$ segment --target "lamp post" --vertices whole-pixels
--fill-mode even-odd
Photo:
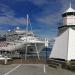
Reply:
[[[46,58],[46,62],[47,60],[47,51],[48,45],[48,41],[45,37],[45,48]]]
[[[45,59],[46,59],[44,66],[44,73],[46,73],[46,64],[45,66],[47,59],[47,49],[48,45],[48,41],[45,37],[45,46],[46,50],[45,51],[46,55]]]

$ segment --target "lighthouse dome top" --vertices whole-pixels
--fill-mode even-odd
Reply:
[[[70,8],[65,11],[64,13],[71,12],[75,12],[75,10],[74,9],[70,7]]]
[[[71,3],[70,2],[70,7],[63,13],[74,12],[75,12],[75,10],[71,7]]]

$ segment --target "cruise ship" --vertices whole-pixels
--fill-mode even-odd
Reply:
[[[28,23],[29,19],[29,16],[27,15],[27,25],[26,30],[22,30],[18,27],[15,28],[17,29],[12,30],[8,30],[8,32],[6,36],[6,41],[1,41],[0,44],[0,51],[10,51],[8,52],[15,51],[19,51],[24,50],[24,52],[28,53],[26,52],[30,51],[33,52],[31,51],[36,52],[37,52],[37,54],[45,47],[45,43],[48,44],[48,41],[46,40],[41,40],[39,39],[41,38],[37,37],[36,36],[33,32],[32,30],[28,30],[28,26],[31,24]]]

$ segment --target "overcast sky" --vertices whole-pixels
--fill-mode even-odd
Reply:
[[[33,31],[43,37],[45,36],[49,38],[52,38],[56,36],[57,34],[57,28],[59,24],[60,21],[61,23],[62,19],[61,15],[68,7],[69,9],[70,1],[71,1],[72,5],[72,6],[75,10],[75,0],[5,0],[0,0],[0,30],[4,30],[13,29],[18,26],[22,29],[25,29],[26,25],[26,14],[30,14],[29,15],[30,18]]]

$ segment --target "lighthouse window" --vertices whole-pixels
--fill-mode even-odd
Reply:
[[[65,17],[69,15],[75,15],[75,11],[73,14],[73,12],[70,12],[62,14],[63,17]]]
[[[67,13],[67,15],[75,15],[75,13],[71,12]]]

